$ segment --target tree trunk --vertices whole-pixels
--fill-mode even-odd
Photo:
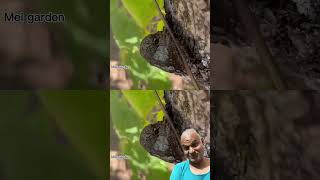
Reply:
[[[212,135],[214,151],[214,163],[215,179],[272,180],[283,180],[320,179],[320,173],[319,169],[320,161],[319,154],[320,150],[320,145],[319,141],[320,135],[320,117],[319,113],[320,107],[320,93],[312,91],[291,91],[281,92],[277,91],[259,92],[251,92],[213,91],[214,103],[214,107],[213,131]]]
[[[214,2],[212,9],[213,13],[211,18],[215,20],[211,23],[212,43],[212,52],[214,63],[211,83],[216,90],[251,89],[275,89],[273,81],[272,74],[277,74],[276,76],[282,80],[287,89],[305,89],[320,90],[320,85],[319,81],[320,73],[319,67],[320,29],[320,5],[319,1],[301,0],[255,0],[245,4],[246,1],[241,1],[251,13],[254,21],[249,21],[250,18],[245,18],[246,14],[238,6],[226,0],[219,0]],[[270,65],[266,65],[264,58],[270,59],[277,73],[270,73]],[[268,58],[266,54],[270,54],[272,57]],[[240,23],[243,18],[245,22]],[[254,31],[259,32],[255,35]],[[263,44],[267,46],[262,48]],[[267,51],[271,53],[263,53]],[[261,40],[259,43],[257,39]]]
[[[165,0],[165,6],[164,6],[166,13],[166,19],[174,32],[175,36],[183,47],[190,58],[188,60],[188,64],[191,69],[196,77],[197,80],[203,85],[205,89],[209,89],[210,83],[210,17],[210,0],[174,0],[176,1],[169,0]]]
[[[164,119],[164,121],[151,124],[145,127],[142,132],[140,136],[140,142],[142,145],[150,154],[168,162],[175,163],[184,160],[184,156],[179,146],[180,142],[180,136],[185,129],[189,128],[193,128],[198,131],[201,137],[203,137],[206,145],[206,150],[205,155],[209,157],[210,151],[210,123],[209,118],[210,114],[210,110],[209,91],[165,91],[165,95],[164,98],[166,102],[165,108],[173,122],[174,130],[169,125],[168,119]],[[177,132],[178,138],[174,135],[174,131]]]

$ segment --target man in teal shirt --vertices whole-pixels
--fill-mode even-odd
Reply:
[[[171,180],[209,180],[210,178],[210,159],[205,157],[204,156],[204,143],[203,138],[201,138],[199,134],[193,129],[187,129],[182,133],[181,138],[181,144],[184,152],[188,160],[176,164],[171,174],[170,179]]]

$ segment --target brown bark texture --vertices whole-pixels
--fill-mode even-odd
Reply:
[[[186,52],[188,57],[187,62],[197,80],[205,89],[209,89],[210,83],[210,16],[210,0],[174,0],[176,1],[169,0],[165,0],[165,5],[164,6],[166,13],[165,17],[173,31],[175,37]]]
[[[243,91],[239,92],[229,91],[214,91],[212,93],[214,104],[212,108],[213,118],[212,134],[213,146],[213,161],[214,179],[249,180],[294,180],[309,179],[311,180],[320,178],[320,157],[319,159],[320,145],[319,141],[320,135],[320,117],[319,113],[320,107],[320,93],[315,91],[273,91],[255,92]]]
[[[214,60],[212,76],[212,89],[219,90],[248,89],[280,89],[275,87],[275,79],[281,79],[286,89],[315,90],[319,90],[320,86],[319,81],[320,74],[319,68],[320,26],[320,2],[317,0],[313,1],[309,0],[284,0],[280,1],[274,0],[247,0],[241,1],[237,6],[234,2],[227,0],[218,0],[211,4],[211,20],[212,56]],[[271,63],[267,64],[265,59],[269,59]],[[239,4],[246,7],[241,10]],[[272,73],[270,69],[273,69],[276,73]],[[243,9],[249,10],[247,14]],[[250,13],[252,18],[247,18]]]

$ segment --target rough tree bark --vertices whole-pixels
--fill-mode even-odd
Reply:
[[[261,52],[261,49],[269,50],[275,66],[279,71],[278,75],[283,81],[287,89],[305,89],[320,90],[319,78],[320,76],[319,66],[320,28],[319,24],[320,4],[318,0],[313,1],[307,0],[248,0],[248,8],[256,21],[253,25],[249,20],[242,24],[240,16],[243,12],[237,12],[237,7],[231,1],[225,0],[217,0],[212,5],[212,14],[213,23],[211,23],[212,43],[212,56],[214,61],[211,85],[217,90],[250,89],[275,89],[268,73],[267,66],[262,61],[267,56]],[[258,48],[257,43],[253,42],[256,37],[244,26],[250,25],[252,29],[257,29],[267,48]]]
[[[191,58],[188,63],[191,68],[195,74],[202,83],[206,89],[210,89],[209,77],[210,79],[210,0],[174,0],[176,1],[169,0],[165,0],[166,19],[169,21],[170,27],[172,27],[174,31],[176,36],[187,51],[189,57]]]
[[[180,48],[183,50],[186,62],[190,68],[196,80],[201,87],[201,89],[209,89],[210,83],[210,7],[210,0],[174,0],[176,1],[168,0],[164,0],[164,8],[166,13],[165,18],[173,32],[175,38],[179,43]],[[178,53],[175,45],[166,28],[164,30],[148,36],[142,41],[140,48],[140,52],[143,57],[150,62],[150,64],[162,69],[168,72],[177,74],[187,76],[186,71],[178,59],[181,59]]]
[[[320,159],[319,155],[320,149],[320,145],[319,141],[320,135],[320,117],[319,113],[320,107],[320,93],[313,91],[277,91],[255,92],[214,91],[212,95],[214,98],[214,106],[211,112],[214,112],[212,140],[213,139],[214,168],[215,179],[254,180],[294,180],[309,179],[311,180],[320,178]]]
[[[184,130],[188,128],[195,128],[204,139],[206,145],[206,149],[205,156],[208,156],[210,153],[210,106],[209,91],[200,90],[202,91],[165,91],[165,95],[164,98],[166,102],[166,110],[173,122],[175,131],[176,131],[180,140],[180,136]],[[184,160],[184,157],[181,151],[179,146],[180,142],[177,142],[177,139],[174,135],[173,129],[170,128],[168,120],[164,119],[163,121],[148,125],[143,130],[140,137],[140,142],[142,145],[150,154],[170,163],[175,163]]]
[[[170,27],[174,30],[176,36],[187,51],[190,58],[189,66],[197,68],[199,74],[208,87],[209,83],[210,73],[210,12],[210,0],[174,0],[176,1],[169,0],[165,0],[166,19],[169,23]]]

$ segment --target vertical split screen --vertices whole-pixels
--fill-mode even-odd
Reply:
[[[93,1],[75,0],[64,1],[42,0],[2,0],[0,7],[0,180],[103,180],[107,179],[118,180],[281,180],[320,179],[320,143],[320,92],[320,0],[128,0]]]
[[[210,156],[212,145],[210,141],[210,79],[211,68],[210,49],[210,2],[205,0],[180,0],[175,1],[159,0],[111,0],[110,5],[110,90],[110,179],[120,179],[124,180],[135,179],[171,179],[209,180],[211,175],[210,164]]]

